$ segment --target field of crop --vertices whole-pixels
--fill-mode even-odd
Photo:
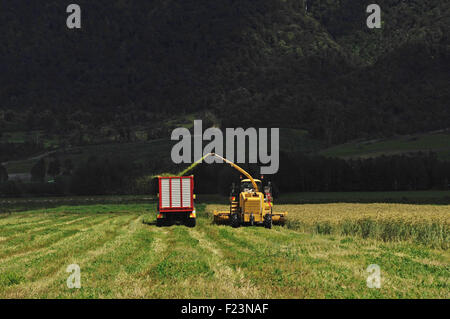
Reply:
[[[287,228],[297,230],[302,232],[329,235],[356,236],[364,238],[373,238],[384,242],[403,241],[409,241],[427,246],[441,248],[445,250],[450,249],[450,211],[449,206],[425,205],[391,204],[380,203],[368,204],[333,203],[324,205],[311,204],[301,205],[277,205],[277,210],[289,212]],[[226,210],[226,205],[209,205],[208,210]]]
[[[211,213],[218,205],[197,204],[199,215],[197,227],[189,228],[178,225],[160,228],[155,226],[154,204],[131,203],[125,204],[90,204],[67,206],[0,214],[0,298],[363,298],[446,298],[450,297],[449,206],[386,204],[343,204],[277,205],[277,209],[288,211],[290,221],[285,227],[277,226],[270,230],[260,227],[242,227],[238,229],[211,224]],[[65,271],[70,264],[79,264],[81,271],[81,289],[69,289],[66,284],[69,274]],[[381,289],[371,289],[366,286],[369,264],[378,264],[381,270]],[[385,223],[389,223],[393,237],[382,237]],[[394,228],[398,226],[406,227],[405,235]],[[419,225],[435,225],[428,229]]]

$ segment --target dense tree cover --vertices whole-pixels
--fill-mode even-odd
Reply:
[[[71,159],[70,158],[66,158],[68,159],[64,160],[62,170],[62,174],[65,175],[69,176],[71,175],[74,168],[74,165]]]
[[[0,163],[0,183],[2,183],[8,181],[8,175],[7,171],[4,166]]]
[[[133,174],[133,167],[129,162],[119,159],[107,159],[91,157],[85,162],[80,164],[73,173],[70,184],[70,192],[79,195],[93,195],[117,193],[118,192],[126,193],[130,186],[129,181],[132,180]]]
[[[191,112],[206,109],[215,113],[224,126],[272,126],[305,128],[314,136],[332,144],[359,137],[380,136],[450,127],[449,88],[448,3],[435,0],[419,1],[379,0],[383,13],[383,30],[368,30],[365,25],[367,1],[285,0],[235,0],[217,1],[203,0],[163,1],[81,0],[77,2],[82,8],[82,30],[70,30],[65,27],[65,3],[54,0],[34,2],[17,0],[0,10],[1,46],[0,109],[18,111],[24,128],[42,128],[62,134],[68,131],[80,133],[73,135],[74,142],[83,140],[83,130],[97,127],[99,123],[114,122],[127,139],[126,128],[133,124],[145,122],[154,125],[166,114]],[[7,118],[0,119],[0,129],[7,126]]]
[[[266,180],[272,180],[277,192],[305,192],[328,191],[396,191],[442,189],[448,189],[450,185],[450,163],[439,161],[434,153],[416,153],[407,155],[383,156],[375,158],[351,160],[345,160],[320,156],[306,156],[300,153],[290,153],[282,152],[280,159],[280,169],[278,173],[272,176],[265,176]],[[232,182],[239,183],[239,174],[232,168],[218,164],[212,165],[200,165],[194,171],[197,193],[217,193],[228,194]],[[254,177],[259,176],[259,168],[255,165],[243,165]]]
[[[284,153],[280,162],[280,171],[273,179],[282,191],[388,191],[411,190],[449,189],[450,181],[450,163],[439,161],[434,153],[419,153],[406,155],[384,156],[366,159],[349,160],[321,157],[310,157],[300,154]]]
[[[31,180],[34,182],[44,182],[44,180],[46,176],[47,168],[47,164],[44,158],[42,158],[38,160],[31,169],[30,173],[31,175]]]
[[[450,188],[450,162],[439,161],[434,153],[416,153],[407,155],[383,156],[375,158],[352,160],[347,161],[341,159],[282,152],[280,160],[280,169],[278,173],[272,176],[265,176],[264,180],[273,182],[275,196],[281,192],[356,191],[398,191],[421,190],[445,190]],[[152,176],[142,176],[140,168],[129,164],[126,160],[90,157],[87,161],[80,163],[71,176],[58,175],[53,183],[44,183],[42,177],[34,176],[34,183],[19,183],[3,181],[0,185],[0,195],[6,196],[33,195],[60,195],[64,194],[87,195],[118,194],[151,194],[157,192],[157,186],[152,182]],[[219,193],[225,195],[229,194],[230,186],[233,182],[238,184],[242,176],[234,169],[227,165],[219,164],[203,165],[196,166],[192,173],[195,177],[195,193],[200,194]],[[243,164],[242,167],[255,177],[260,177],[258,164]],[[43,161],[34,166],[42,169]]]
[[[54,177],[60,174],[61,170],[61,164],[58,158],[55,158],[49,162],[47,169],[47,175]]]
[[[30,156],[38,153],[43,151],[45,149],[41,143],[29,142],[25,142],[23,143],[0,143],[0,163],[10,160],[15,160]]]
[[[347,50],[367,63],[376,62],[380,57],[393,51],[408,43],[417,42],[423,43],[427,46],[434,46],[445,43],[448,39],[450,7],[439,0],[380,0],[375,2],[370,0],[362,0],[358,1],[346,0],[335,1],[331,0],[308,0],[309,11],[327,30],[336,41]],[[377,3],[382,8],[382,28],[375,32],[365,27],[367,14],[366,9],[368,4]]]

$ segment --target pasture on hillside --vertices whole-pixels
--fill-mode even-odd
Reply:
[[[284,226],[275,226],[270,230],[260,227],[242,227],[237,229],[212,223],[212,211],[217,208],[224,209],[221,204],[197,204],[198,226],[192,229],[181,225],[160,228],[155,225],[155,204],[128,198],[126,202],[109,202],[107,197],[103,203],[53,203],[53,208],[35,208],[0,214],[0,298],[450,298],[450,283],[449,222],[450,205],[438,205],[329,203],[298,205],[276,205],[276,210],[288,210],[289,222]],[[69,289],[66,284],[69,274],[65,271],[70,264],[79,264],[81,271],[81,289]],[[381,272],[381,289],[367,288],[367,267],[372,264],[380,265]]]

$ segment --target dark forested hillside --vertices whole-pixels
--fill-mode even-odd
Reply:
[[[367,1],[273,0],[254,1],[250,0],[179,0],[128,1],[116,0],[76,1],[82,7],[82,30],[69,30],[65,25],[67,3],[55,0],[37,1],[17,0],[1,6],[0,13],[0,111],[0,131],[15,121],[4,114],[23,117],[24,130],[38,129],[71,130],[75,122],[93,126],[126,117],[129,124],[153,125],[148,114],[186,113],[203,110],[213,112],[223,126],[271,126],[301,128],[306,130],[314,137],[332,144],[359,137],[382,136],[450,127],[449,86],[450,78],[449,20],[449,3],[435,0],[418,1],[378,0],[383,12],[383,29],[370,31],[365,25]]]
[[[431,46],[448,41],[448,34],[450,11],[449,5],[439,0],[381,0],[377,1],[363,0],[358,1],[344,0],[338,1],[308,0],[309,11],[327,30],[334,39],[344,48],[368,63],[376,62],[379,57],[385,55],[407,43],[416,42],[421,42]],[[368,5],[374,3],[378,4],[382,9],[382,29],[374,32],[365,27],[367,14],[366,9]]]

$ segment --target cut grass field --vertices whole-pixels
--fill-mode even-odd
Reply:
[[[154,204],[137,203],[117,204],[63,206],[0,215],[0,298],[450,298],[450,251],[438,245],[416,242],[414,238],[381,240],[376,237],[369,237],[332,231],[328,234],[309,227],[302,228],[294,222],[314,225],[317,220],[335,225],[339,218],[357,220],[362,217],[385,220],[392,217],[414,223],[420,222],[423,216],[444,225],[448,222],[449,206],[438,206],[390,204],[369,206],[365,204],[277,205],[277,209],[287,209],[292,225],[276,226],[270,230],[260,227],[242,227],[238,229],[211,224],[211,212],[217,205],[197,204],[198,223],[196,228],[176,226],[159,228],[155,226]],[[69,275],[65,269],[71,264],[78,264],[81,269],[81,289],[68,289],[65,283]],[[367,268],[372,263],[381,267],[381,289],[371,289],[366,286]]]

